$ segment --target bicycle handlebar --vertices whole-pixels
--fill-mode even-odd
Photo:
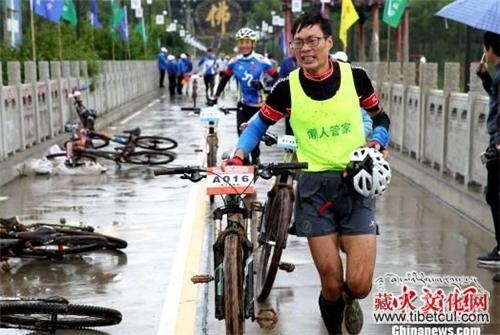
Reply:
[[[160,169],[156,169],[152,172],[155,176],[166,175],[187,174],[190,174],[202,172],[207,172],[205,171],[207,170],[197,166],[187,166],[183,167],[168,168]]]
[[[253,165],[256,171],[256,174],[260,176],[265,179],[269,178],[273,175],[279,175],[284,171],[291,170],[308,169],[308,163],[303,163],[300,162],[296,163],[273,163]],[[167,175],[173,175],[180,174],[184,175],[184,179],[189,179],[196,182],[207,176],[205,175],[201,175],[200,172],[207,172],[206,168],[204,168],[197,166],[187,166],[183,167],[178,167],[161,169],[157,169],[153,171],[154,176]]]

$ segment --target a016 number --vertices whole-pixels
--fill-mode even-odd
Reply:
[[[229,176],[231,175],[226,175],[224,176],[214,176],[212,183],[216,184],[217,183],[221,184],[220,183],[224,182],[229,184],[230,182],[237,183],[241,182],[243,183],[247,183],[250,181],[250,177],[247,175],[235,175]]]

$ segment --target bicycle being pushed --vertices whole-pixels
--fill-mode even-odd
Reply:
[[[253,183],[259,177],[267,179],[280,174],[284,171],[307,168],[307,163],[273,163],[251,166],[226,166],[223,171],[220,167],[204,168],[193,166],[155,170],[155,175],[178,175],[193,182],[198,182],[205,178],[207,179],[207,195],[223,195],[224,205],[213,210],[213,219],[215,235],[214,249],[214,276],[204,276],[193,278],[193,282],[206,282],[214,280],[215,296],[215,317],[219,320],[225,320],[226,334],[243,334],[245,319],[255,320],[254,303],[254,276],[253,243],[249,238],[251,231],[252,210],[245,204],[243,195],[254,193]],[[225,227],[223,225],[223,218],[226,218]]]

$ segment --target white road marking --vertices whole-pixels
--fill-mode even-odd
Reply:
[[[121,125],[122,123],[122,125],[126,123],[132,119],[136,117],[142,113],[143,111],[144,110],[139,110],[139,111],[133,114],[120,122]]]

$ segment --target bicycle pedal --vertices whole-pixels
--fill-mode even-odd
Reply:
[[[279,269],[290,273],[291,271],[292,273],[295,269],[295,265],[293,263],[281,262],[280,261],[279,268]]]
[[[196,275],[191,277],[191,280],[193,284],[206,283],[208,283],[214,280],[214,277],[210,275]]]
[[[273,329],[276,324],[278,321],[278,317],[276,312],[271,308],[267,308],[265,309],[260,309],[257,316],[255,318],[260,327],[260,328],[267,329]]]

